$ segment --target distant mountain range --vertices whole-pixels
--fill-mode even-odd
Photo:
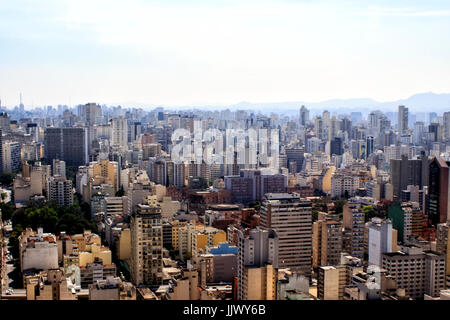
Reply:
[[[230,106],[230,109],[274,110],[281,112],[293,111],[298,112],[301,105],[305,105],[310,110],[314,113],[315,110],[319,112],[325,109],[331,111],[350,112],[356,111],[367,112],[375,110],[379,110],[385,112],[396,112],[399,105],[405,105],[412,112],[428,112],[432,111],[437,112],[450,111],[450,94],[437,94],[431,93],[424,93],[416,94],[406,99],[386,102],[380,102],[369,98],[355,99],[335,99],[318,102],[310,103],[302,101],[294,102],[266,103],[255,103],[243,102]]]
[[[321,112],[325,109],[331,112],[336,111],[348,113],[358,111],[365,113],[375,110],[379,110],[385,112],[397,112],[398,105],[404,105],[409,108],[409,112],[435,112],[439,113],[447,111],[450,111],[450,93],[437,94],[430,92],[416,94],[406,99],[386,102],[380,102],[369,98],[351,99],[335,99],[318,102],[295,101],[285,102],[274,102],[264,103],[242,102],[230,106],[222,105],[174,106],[162,106],[134,103],[124,103],[120,105],[125,107],[140,106],[147,109],[150,108],[162,107],[166,110],[185,110],[189,109],[216,110],[230,109],[231,110],[253,110],[268,113],[275,111],[281,114],[297,114],[301,105],[305,105],[310,111],[313,114]]]

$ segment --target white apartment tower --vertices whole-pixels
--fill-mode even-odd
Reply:
[[[66,178],[66,168],[65,161],[64,161],[57,159],[53,159],[53,164],[52,168],[53,176],[60,176]]]
[[[127,146],[128,140],[128,128],[127,119],[126,119],[122,117],[118,117],[120,118],[115,118],[111,120],[112,122],[112,145],[114,145],[122,147],[122,148]]]
[[[48,193],[47,195],[48,201],[53,201],[57,202],[61,206],[72,206],[73,202],[72,181],[60,176],[56,176],[48,178]]]
[[[263,229],[258,227],[257,229],[238,230],[238,268],[237,272],[238,278],[238,300],[271,300],[275,299],[276,276],[278,267],[277,263],[278,259],[277,255],[278,251],[278,238],[276,232],[270,229]]]

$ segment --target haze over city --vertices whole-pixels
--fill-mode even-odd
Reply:
[[[79,318],[119,319],[121,310],[127,319],[163,313],[163,319],[202,316],[227,319],[252,316],[285,318],[289,307],[300,316],[310,313],[322,318],[322,312],[365,320],[369,309],[371,316],[394,316],[386,305],[377,308],[379,301],[387,301],[405,319],[418,308],[432,310],[419,302],[450,299],[450,2],[441,0],[420,1],[292,0],[88,0],[16,0],[0,4],[0,315],[11,305],[15,319],[82,313]],[[72,301],[78,305],[36,303],[30,309],[17,304],[37,300]],[[362,301],[361,303],[326,306],[327,301]],[[86,302],[102,316],[96,316],[82,304]],[[96,305],[94,301],[116,301],[110,305]],[[395,301],[411,301],[410,305],[395,305]],[[430,317],[447,313],[436,312],[437,302]],[[120,301],[136,301],[129,308]]]

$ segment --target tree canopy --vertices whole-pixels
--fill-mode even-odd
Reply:
[[[13,256],[18,257],[18,238],[23,230],[29,227],[35,230],[41,226],[45,232],[57,234],[63,230],[68,234],[74,234],[81,233],[85,230],[90,230],[97,233],[97,226],[92,220],[88,219],[90,213],[84,212],[76,201],[73,206],[60,206],[53,202],[48,203],[38,202],[32,200],[27,202],[25,206],[14,210],[11,215],[13,230],[10,237],[10,243],[12,247]]]

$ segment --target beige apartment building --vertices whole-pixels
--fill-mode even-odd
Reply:
[[[146,204],[138,204],[136,212],[131,216],[131,276],[133,284],[137,286],[143,284],[148,285],[157,284],[161,284],[163,275],[162,271],[163,265],[162,255],[163,243],[162,223],[161,214],[161,208],[155,199],[149,198]]]
[[[261,226],[267,228],[273,229],[277,234],[279,241],[278,264],[279,268],[290,268],[293,270],[301,272],[306,276],[310,277],[312,264],[312,210],[311,203],[305,199],[301,199],[299,194],[295,193],[268,193],[262,204],[260,216]]]

